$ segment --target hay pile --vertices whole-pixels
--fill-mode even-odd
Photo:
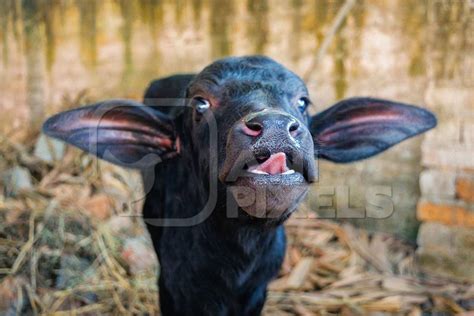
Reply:
[[[0,196],[0,314],[15,314],[32,312],[36,314],[155,314],[159,312],[155,278],[157,273],[156,258],[147,237],[140,217],[135,212],[141,208],[142,194],[139,175],[105,163],[97,164],[96,160],[72,148],[67,150],[60,162],[50,163],[40,160],[32,154],[33,149],[10,143],[6,138],[0,138],[0,168],[4,176],[0,188],[4,194]]]
[[[158,314],[156,279],[157,268],[155,258],[139,215],[143,196],[138,175],[96,160],[69,147],[57,162],[46,161],[33,155],[35,145],[25,146],[10,142],[7,137],[0,137],[0,235],[0,314],[36,313],[43,314]],[[279,277],[271,284],[265,311],[266,315],[339,315],[364,315],[372,313],[419,315],[426,311],[454,314],[474,310],[474,286],[433,279],[423,275],[417,270],[412,247],[384,234],[368,234],[353,228],[315,219],[307,220],[291,219],[287,225],[289,246],[286,259]]]
[[[357,230],[348,225],[338,225],[327,221],[315,220],[291,220],[286,224],[289,237],[289,245],[286,259],[279,278],[271,284],[266,309],[267,315],[369,315],[420,315],[442,313],[446,315],[459,314],[474,310],[474,285],[458,284],[422,274],[418,271],[414,255],[414,248],[390,236],[381,233],[371,234],[361,230]]]

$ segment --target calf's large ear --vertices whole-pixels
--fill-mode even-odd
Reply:
[[[64,112],[54,115],[43,124],[43,132],[47,135],[64,141],[100,158],[125,167],[142,169],[155,165],[164,159],[171,158],[177,154],[177,145],[173,123],[171,119],[157,109],[129,100],[110,100],[106,101]]]
[[[433,128],[436,124],[436,117],[429,111],[410,105],[398,103],[380,99],[368,98],[352,98],[341,101],[324,111],[312,117],[310,123],[310,130],[313,136],[316,153],[321,158],[339,163],[348,163],[373,156],[406,139]]]

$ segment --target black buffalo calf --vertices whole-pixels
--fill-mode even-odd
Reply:
[[[65,141],[110,162],[141,170],[148,193],[143,212],[161,267],[159,282],[161,311],[165,315],[259,315],[263,307],[268,283],[278,272],[285,253],[285,234],[282,224],[295,209],[317,177],[315,158],[344,163],[371,157],[404,140],[434,127],[437,119],[429,112],[413,106],[374,98],[355,98],[344,100],[314,116],[308,115],[307,108],[311,103],[306,86],[298,76],[271,59],[259,56],[224,58],[213,63],[197,74],[177,75],[152,82],[146,93],[144,104],[126,100],[110,100],[54,115],[44,125],[45,134]]]

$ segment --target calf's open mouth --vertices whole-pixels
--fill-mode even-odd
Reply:
[[[253,217],[277,218],[281,218],[293,211],[299,201],[303,199],[309,188],[309,184],[303,175],[303,168],[293,161],[293,157],[283,152],[272,153],[264,156],[258,156],[251,160],[246,160],[243,170],[230,187],[229,187],[237,203],[245,212]]]
[[[282,185],[287,186],[313,182],[313,168],[311,166],[311,161],[301,153],[297,152],[279,151],[271,153],[268,149],[264,149],[257,153],[250,151],[241,152],[239,157],[235,160],[230,159],[226,159],[219,175],[221,181],[228,184],[235,184],[255,186]]]
[[[286,154],[282,152],[278,152],[271,155],[265,160],[260,162],[257,160],[254,161],[254,164],[246,165],[246,169],[248,173],[251,173],[257,175],[289,175],[295,173],[295,170],[291,168],[288,164],[288,162]]]

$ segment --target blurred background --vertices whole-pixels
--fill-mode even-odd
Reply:
[[[158,314],[155,258],[139,216],[144,194],[138,174],[101,162],[40,134],[40,127],[47,115],[106,98],[129,98],[140,100],[150,80],[175,73],[197,72],[214,60],[229,55],[267,54],[306,79],[313,103],[312,113],[319,112],[344,97],[369,96],[391,99],[428,108],[438,116],[439,126],[425,135],[410,140],[370,160],[347,165],[320,162],[320,177],[306,203],[287,225],[290,246],[279,278],[272,285],[265,312],[269,314],[420,315],[426,313],[456,314],[474,310],[474,2],[466,0],[239,0],[0,0],[0,314],[104,313],[137,314]],[[393,212],[381,213],[366,199],[367,193],[381,188],[392,198]]]

